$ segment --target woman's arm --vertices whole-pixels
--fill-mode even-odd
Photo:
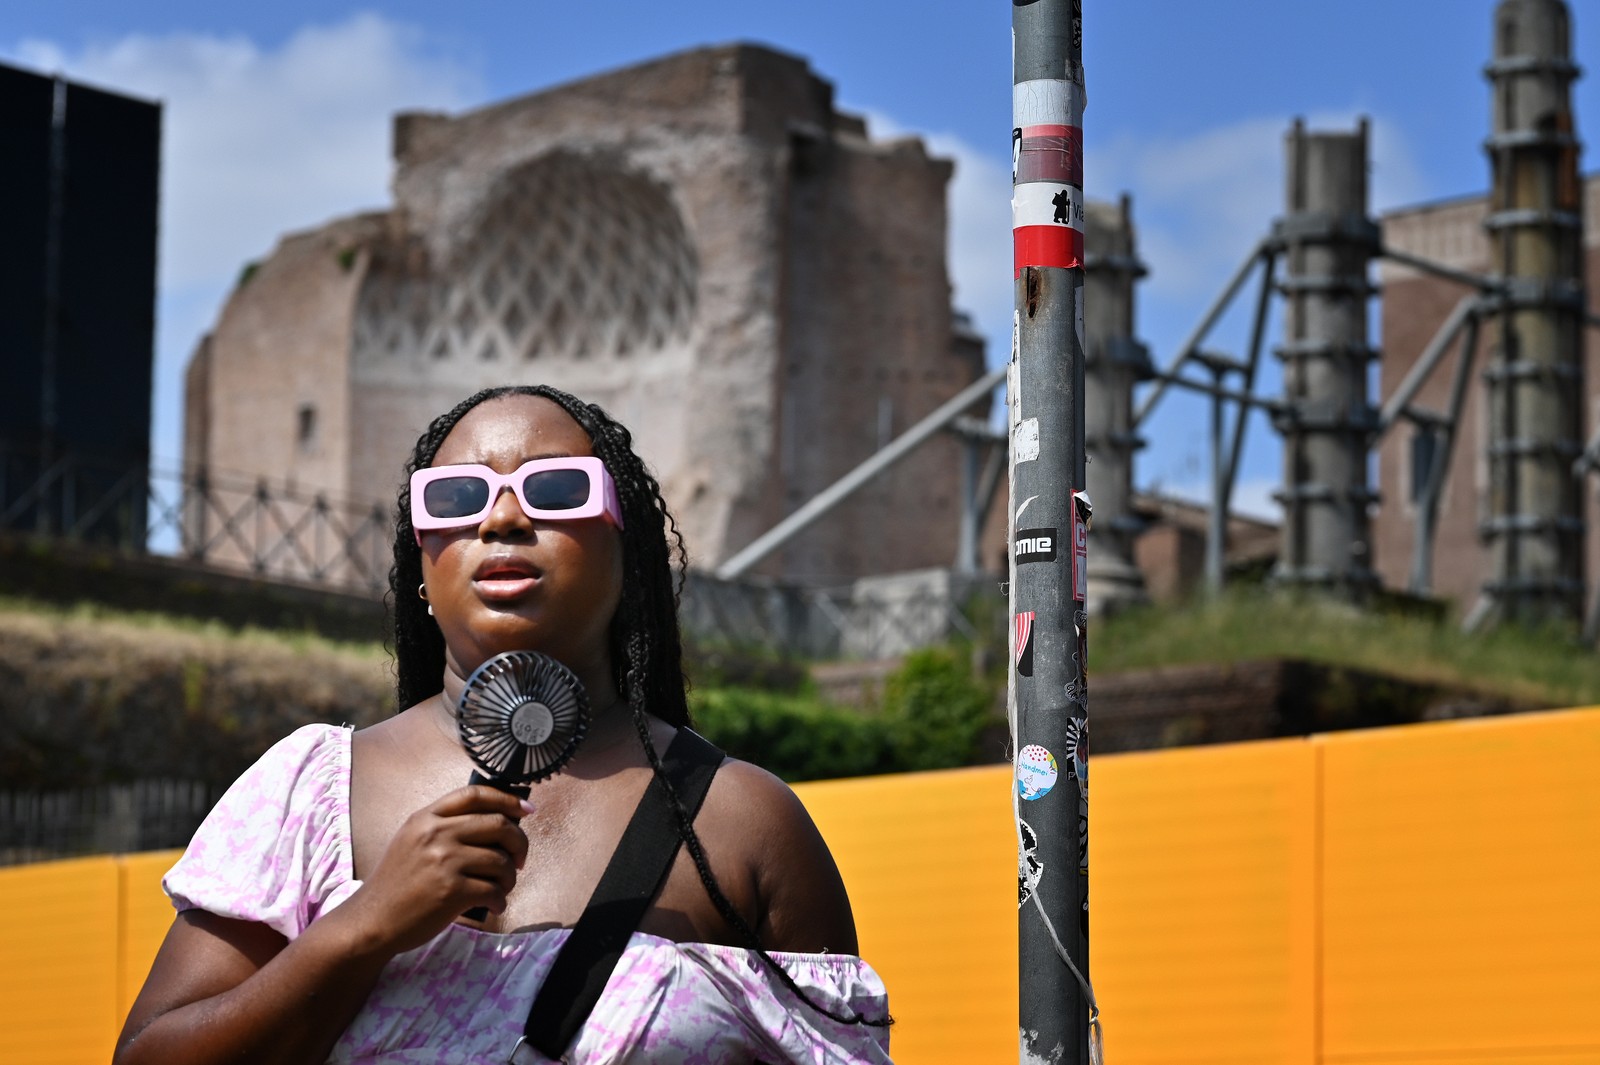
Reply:
[[[200,1065],[220,1062],[299,1063],[323,1061],[365,1001],[389,958],[425,943],[466,910],[480,905],[501,913],[526,853],[527,841],[518,823],[524,812],[519,800],[490,787],[459,788],[406,820],[361,888],[291,941],[266,926],[191,909],[180,914],[168,934],[126,1022],[114,1059],[117,1065]]]
[[[202,910],[183,911],[169,930],[146,982],[130,1011],[114,1060],[121,1065],[249,1060],[305,1063],[323,1061],[368,994],[387,958],[369,949],[363,951],[336,909],[291,943],[265,925],[219,917]]]
[[[736,823],[744,851],[751,856],[756,889],[758,917],[755,929],[762,946],[769,950],[814,953],[857,954],[859,945],[848,895],[834,859],[806,809],[791,789],[774,775],[748,763],[732,760],[723,765],[709,797],[734,804],[739,813]],[[716,795],[718,784],[728,788],[723,796]]]

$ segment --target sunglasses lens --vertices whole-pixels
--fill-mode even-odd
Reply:
[[[533,509],[543,511],[558,511],[575,509],[585,504],[590,497],[590,481],[588,473],[582,470],[548,470],[532,473],[524,480],[522,488],[524,497]]]
[[[437,518],[457,518],[476,514],[484,510],[488,502],[489,485],[482,478],[474,476],[461,476],[435,480],[425,486],[423,493],[423,500],[426,513]]]

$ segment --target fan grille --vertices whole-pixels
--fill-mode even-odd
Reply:
[[[459,738],[475,765],[491,780],[512,785],[532,784],[556,774],[571,757],[588,731],[588,704],[582,684],[568,668],[548,656],[528,651],[513,651],[497,655],[479,666],[469,677],[459,702],[457,718]]]

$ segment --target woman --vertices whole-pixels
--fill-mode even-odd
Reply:
[[[676,528],[627,431],[597,407],[537,386],[482,391],[435,421],[418,442],[400,498],[391,575],[400,714],[361,732],[311,725],[283,740],[230,789],[163,884],[180,912],[129,1015],[116,1054],[119,1065],[249,1061],[505,1062],[549,1060],[519,1042],[532,1003],[680,729],[688,725],[667,531],[683,557]],[[830,854],[792,791],[758,768],[730,759],[718,768],[695,816],[669,791],[681,847],[563,1059],[574,1062],[888,1061],[883,985],[859,957],[847,896]],[[562,773],[534,787],[530,803],[485,786],[462,786],[472,767],[458,740],[453,712],[467,676],[495,653],[534,649],[563,662],[584,684],[592,711],[588,735]],[[589,518],[530,517],[529,462],[598,457]],[[429,485],[446,465],[481,481],[482,499],[439,503]],[[481,924],[461,916],[477,906],[489,911]]]

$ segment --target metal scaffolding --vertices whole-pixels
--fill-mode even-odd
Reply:
[[[1276,231],[1285,251],[1285,275],[1279,285],[1287,301],[1283,344],[1276,351],[1284,366],[1284,404],[1274,421],[1283,438],[1284,485],[1278,496],[1284,507],[1280,556],[1273,578],[1285,584],[1322,586],[1353,600],[1362,598],[1378,583],[1371,564],[1368,506],[1377,498],[1367,479],[1367,455],[1376,421],[1368,396],[1368,368],[1378,355],[1368,342],[1367,301],[1374,291],[1367,273],[1378,244],[1378,228],[1367,215],[1368,125],[1363,118],[1354,134],[1308,133],[1297,119],[1287,138],[1287,210]]]
[[[1135,339],[1135,282],[1148,272],[1137,254],[1130,199],[1126,194],[1115,204],[1090,202],[1086,206],[1085,251],[1085,431],[1087,492],[1103,516],[1089,532],[1088,605],[1090,616],[1099,616],[1121,607],[1148,601],[1143,576],[1134,561],[1134,541],[1145,525],[1132,514],[1133,456],[1146,442],[1133,430],[1133,393],[1135,385],[1155,376],[1147,348]]]
[[[1582,322],[1584,315],[1581,195],[1570,88],[1579,71],[1571,58],[1570,17],[1562,0],[1502,0],[1495,12],[1494,59],[1485,70],[1493,86],[1493,133],[1486,144],[1492,167],[1491,213],[1485,221],[1502,286],[1496,295],[1497,342],[1486,377],[1489,403],[1489,508],[1480,530],[1490,547],[1492,574],[1468,620],[1471,625],[1491,618],[1531,622],[1576,620],[1580,614],[1583,588],[1581,487],[1570,472],[1582,449]]]

